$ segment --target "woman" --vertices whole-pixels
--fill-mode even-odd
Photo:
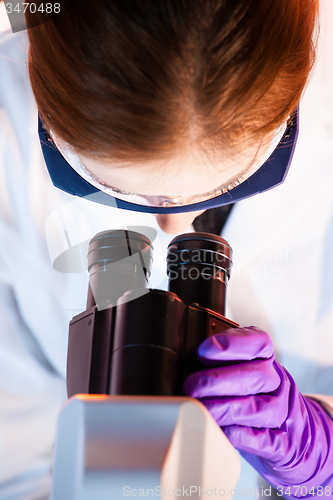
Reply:
[[[53,14],[54,22],[29,30],[30,49],[29,74],[39,110],[47,127],[62,150],[66,143],[77,155],[79,172],[99,187],[112,186],[120,199],[134,200],[128,192],[143,195],[141,203],[160,206],[191,205],[228,191],[247,178],[262,164],[273,141],[275,147],[285,131],[287,121],[295,110],[314,60],[313,34],[317,6],[316,2],[268,5],[263,2],[209,2],[117,3],[106,4],[97,2],[93,5],[76,6],[75,1],[67,15],[65,5],[61,7],[59,15]],[[198,213],[191,208],[191,212],[174,217],[162,211],[156,218],[164,231],[177,232],[187,227]],[[31,14],[27,11],[27,26],[46,22],[50,17],[43,13]]]
[[[75,6],[53,23],[41,25],[29,31],[30,45],[29,73],[35,97],[46,127],[61,151],[67,143],[81,165],[76,170],[101,190],[129,202],[134,193],[156,208],[190,205],[214,198],[234,188],[259,169],[281,138],[303,92],[313,61],[313,42],[317,5],[315,1],[269,2],[206,0],[202,1],[126,2],[96,2],[92,5]],[[288,496],[319,496],[324,487],[333,484],[331,445],[325,433],[333,433],[333,421],[318,402],[302,397],[287,371],[275,361],[271,340],[267,334],[253,328],[235,331],[208,339],[198,350],[203,363],[214,367],[190,377],[185,384],[186,393],[201,399],[232,442],[264,477]],[[200,212],[191,207],[191,211],[177,214],[163,212],[156,215],[158,223],[165,232],[181,232]],[[28,25],[34,24],[34,15],[28,15]]]
[[[62,5],[62,15],[52,17],[52,23],[45,13],[34,14],[26,13],[29,39],[29,75],[33,92],[46,130],[75,172],[101,192],[101,203],[108,203],[104,195],[115,196],[117,207],[154,213],[163,232],[175,233],[183,231],[202,210],[228,203],[245,180],[252,189],[235,196],[235,201],[277,185],[286,175],[293,152],[290,137],[296,142],[294,113],[307,81],[314,59],[313,39],[318,3],[308,0],[271,2],[257,1],[175,1],[117,2],[97,1],[92,4]],[[185,383],[185,392],[202,400],[232,442],[258,471],[285,496],[328,496],[332,482],[331,444],[329,437],[333,432],[332,418],[318,401],[302,396],[287,371],[275,361],[271,340],[267,334],[255,328],[245,328],[208,339],[199,349],[200,360],[212,368],[191,376]],[[265,168],[283,166],[281,177],[263,185],[263,177],[253,177],[264,163]],[[286,159],[273,163],[275,147],[282,139],[290,151]],[[62,174],[46,155],[46,163],[51,175]],[[82,187],[63,185],[56,184],[74,195]]]

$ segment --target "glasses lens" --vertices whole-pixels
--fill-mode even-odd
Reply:
[[[195,195],[185,197],[181,196],[170,198],[162,196],[142,195],[127,192],[105,185],[85,168],[82,164],[79,158],[68,145],[60,141],[50,132],[50,136],[60,153],[70,166],[84,179],[99,190],[113,197],[133,204],[150,207],[177,207],[186,206],[210,200],[230,191],[250,177],[256,171],[261,167],[277,147],[285,131],[285,124],[276,131],[272,141],[263,158],[260,159],[260,162],[254,161],[251,169],[249,169],[243,177],[238,177],[226,186],[219,187],[212,191],[205,194]]]

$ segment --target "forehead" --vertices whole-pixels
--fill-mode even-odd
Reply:
[[[145,163],[125,163],[121,164],[110,161],[100,161],[79,155],[82,165],[100,181],[112,187],[135,193],[151,195],[179,196],[204,194],[218,187],[228,183],[245,174],[253,171],[252,167],[260,161],[260,147],[256,146],[233,159],[224,159],[220,157],[213,157],[209,158],[203,154],[192,152],[188,155],[176,156],[167,160],[158,160]]]

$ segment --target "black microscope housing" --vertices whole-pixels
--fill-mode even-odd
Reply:
[[[206,337],[238,325],[224,316],[225,311],[226,289],[232,263],[232,250],[227,241],[220,237],[207,233],[190,233],[179,235],[169,243],[167,257],[168,291],[149,289],[147,285],[153,258],[153,246],[149,238],[137,232],[128,230],[113,230],[99,233],[90,241],[88,257],[89,285],[87,309],[70,321],[67,368],[67,389],[69,398],[77,393],[113,395],[160,395],[169,396],[182,395],[183,380],[190,374],[203,368],[196,356],[196,349]]]

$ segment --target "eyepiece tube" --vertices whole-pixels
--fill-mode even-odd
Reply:
[[[181,300],[187,305],[196,304],[202,307],[210,309],[224,316],[225,310],[226,288],[230,274],[232,263],[232,249],[227,241],[220,237],[209,233],[187,233],[178,236],[173,239],[168,246],[167,259],[167,272],[169,279],[169,291],[176,293]]]
[[[100,308],[104,308],[111,304],[116,305],[117,300],[126,292],[147,287],[148,280],[151,273],[151,269],[153,258],[153,246],[150,240],[145,236],[134,231],[126,230],[111,230],[101,232],[95,235],[89,243],[88,260],[88,265],[90,290],[88,294],[87,309],[95,304]]]

